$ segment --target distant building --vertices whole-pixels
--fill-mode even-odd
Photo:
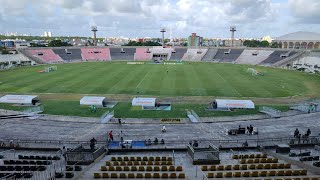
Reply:
[[[238,47],[243,46],[243,41],[239,39],[233,39],[235,40],[228,39],[226,40],[224,40],[224,46],[229,47],[233,47],[231,46],[235,47]]]
[[[261,38],[261,41],[269,41],[267,42],[271,43],[273,39],[268,35],[269,36],[265,36]]]
[[[15,44],[16,49],[19,49],[26,48],[30,47],[30,42],[20,41],[16,41]]]
[[[191,47],[201,47],[203,42],[203,37],[197,36],[196,33],[192,33],[191,36],[188,37],[188,46]]]
[[[47,32],[45,31],[43,35],[43,37],[52,37],[52,32]]]
[[[309,32],[305,32],[299,31],[300,32],[291,33],[281,36],[275,39],[273,42],[275,42],[279,43],[279,47],[287,49],[320,49],[320,33]]]
[[[0,41],[0,47],[13,48],[14,46],[14,41]]]

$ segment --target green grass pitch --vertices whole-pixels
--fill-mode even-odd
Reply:
[[[0,71],[0,93],[64,93],[87,94],[119,94],[142,95],[173,96],[209,96],[232,97],[275,97],[302,96],[320,96],[320,76],[316,75],[311,75],[299,72],[258,66],[252,67],[266,75],[262,76],[253,76],[247,72],[247,69],[253,66],[243,65],[208,63],[185,63],[181,65],[158,65],[154,64],[132,65],[128,65],[124,62],[120,63],[93,62],[91,63],[77,63],[61,64],[57,65],[58,71],[47,73],[39,73],[38,70],[43,70],[46,66],[29,67]]]

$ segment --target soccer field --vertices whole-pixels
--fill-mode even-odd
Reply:
[[[38,70],[42,70],[47,66],[42,66],[19,68],[4,71],[0,71],[0,93],[12,92],[19,93],[65,93],[88,94],[119,94],[142,95],[179,96],[209,96],[232,97],[284,97],[300,95],[309,96],[319,96],[320,92],[320,77],[317,75],[311,75],[299,72],[263,67],[253,67],[265,75],[263,76],[253,76],[246,70],[253,66],[243,65],[208,63],[186,63],[179,65],[165,65],[153,64],[131,65],[124,63],[115,63],[93,62],[91,63],[77,63],[61,64],[57,65],[58,70],[50,73],[39,73]]]

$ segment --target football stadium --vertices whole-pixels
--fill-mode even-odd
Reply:
[[[176,46],[165,43],[164,33],[167,31],[161,27],[162,38],[159,46],[97,46],[97,26],[92,26],[93,42],[85,46],[36,47],[10,48],[7,40],[4,49],[14,53],[0,56],[0,179],[13,180],[17,179],[40,180],[75,179],[85,180],[96,179],[176,179],[199,180],[221,179],[280,180],[320,180],[320,52],[320,33],[299,32],[283,35],[272,41],[277,47],[249,47],[242,44],[236,45],[239,41],[234,38],[235,26],[229,27],[233,37],[221,46],[204,46],[199,43],[203,40],[194,33],[189,37],[187,46]]]

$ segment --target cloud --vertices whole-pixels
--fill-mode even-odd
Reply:
[[[297,18],[297,22],[301,23],[320,24],[320,1],[318,0],[289,0],[288,3],[293,16]]]

